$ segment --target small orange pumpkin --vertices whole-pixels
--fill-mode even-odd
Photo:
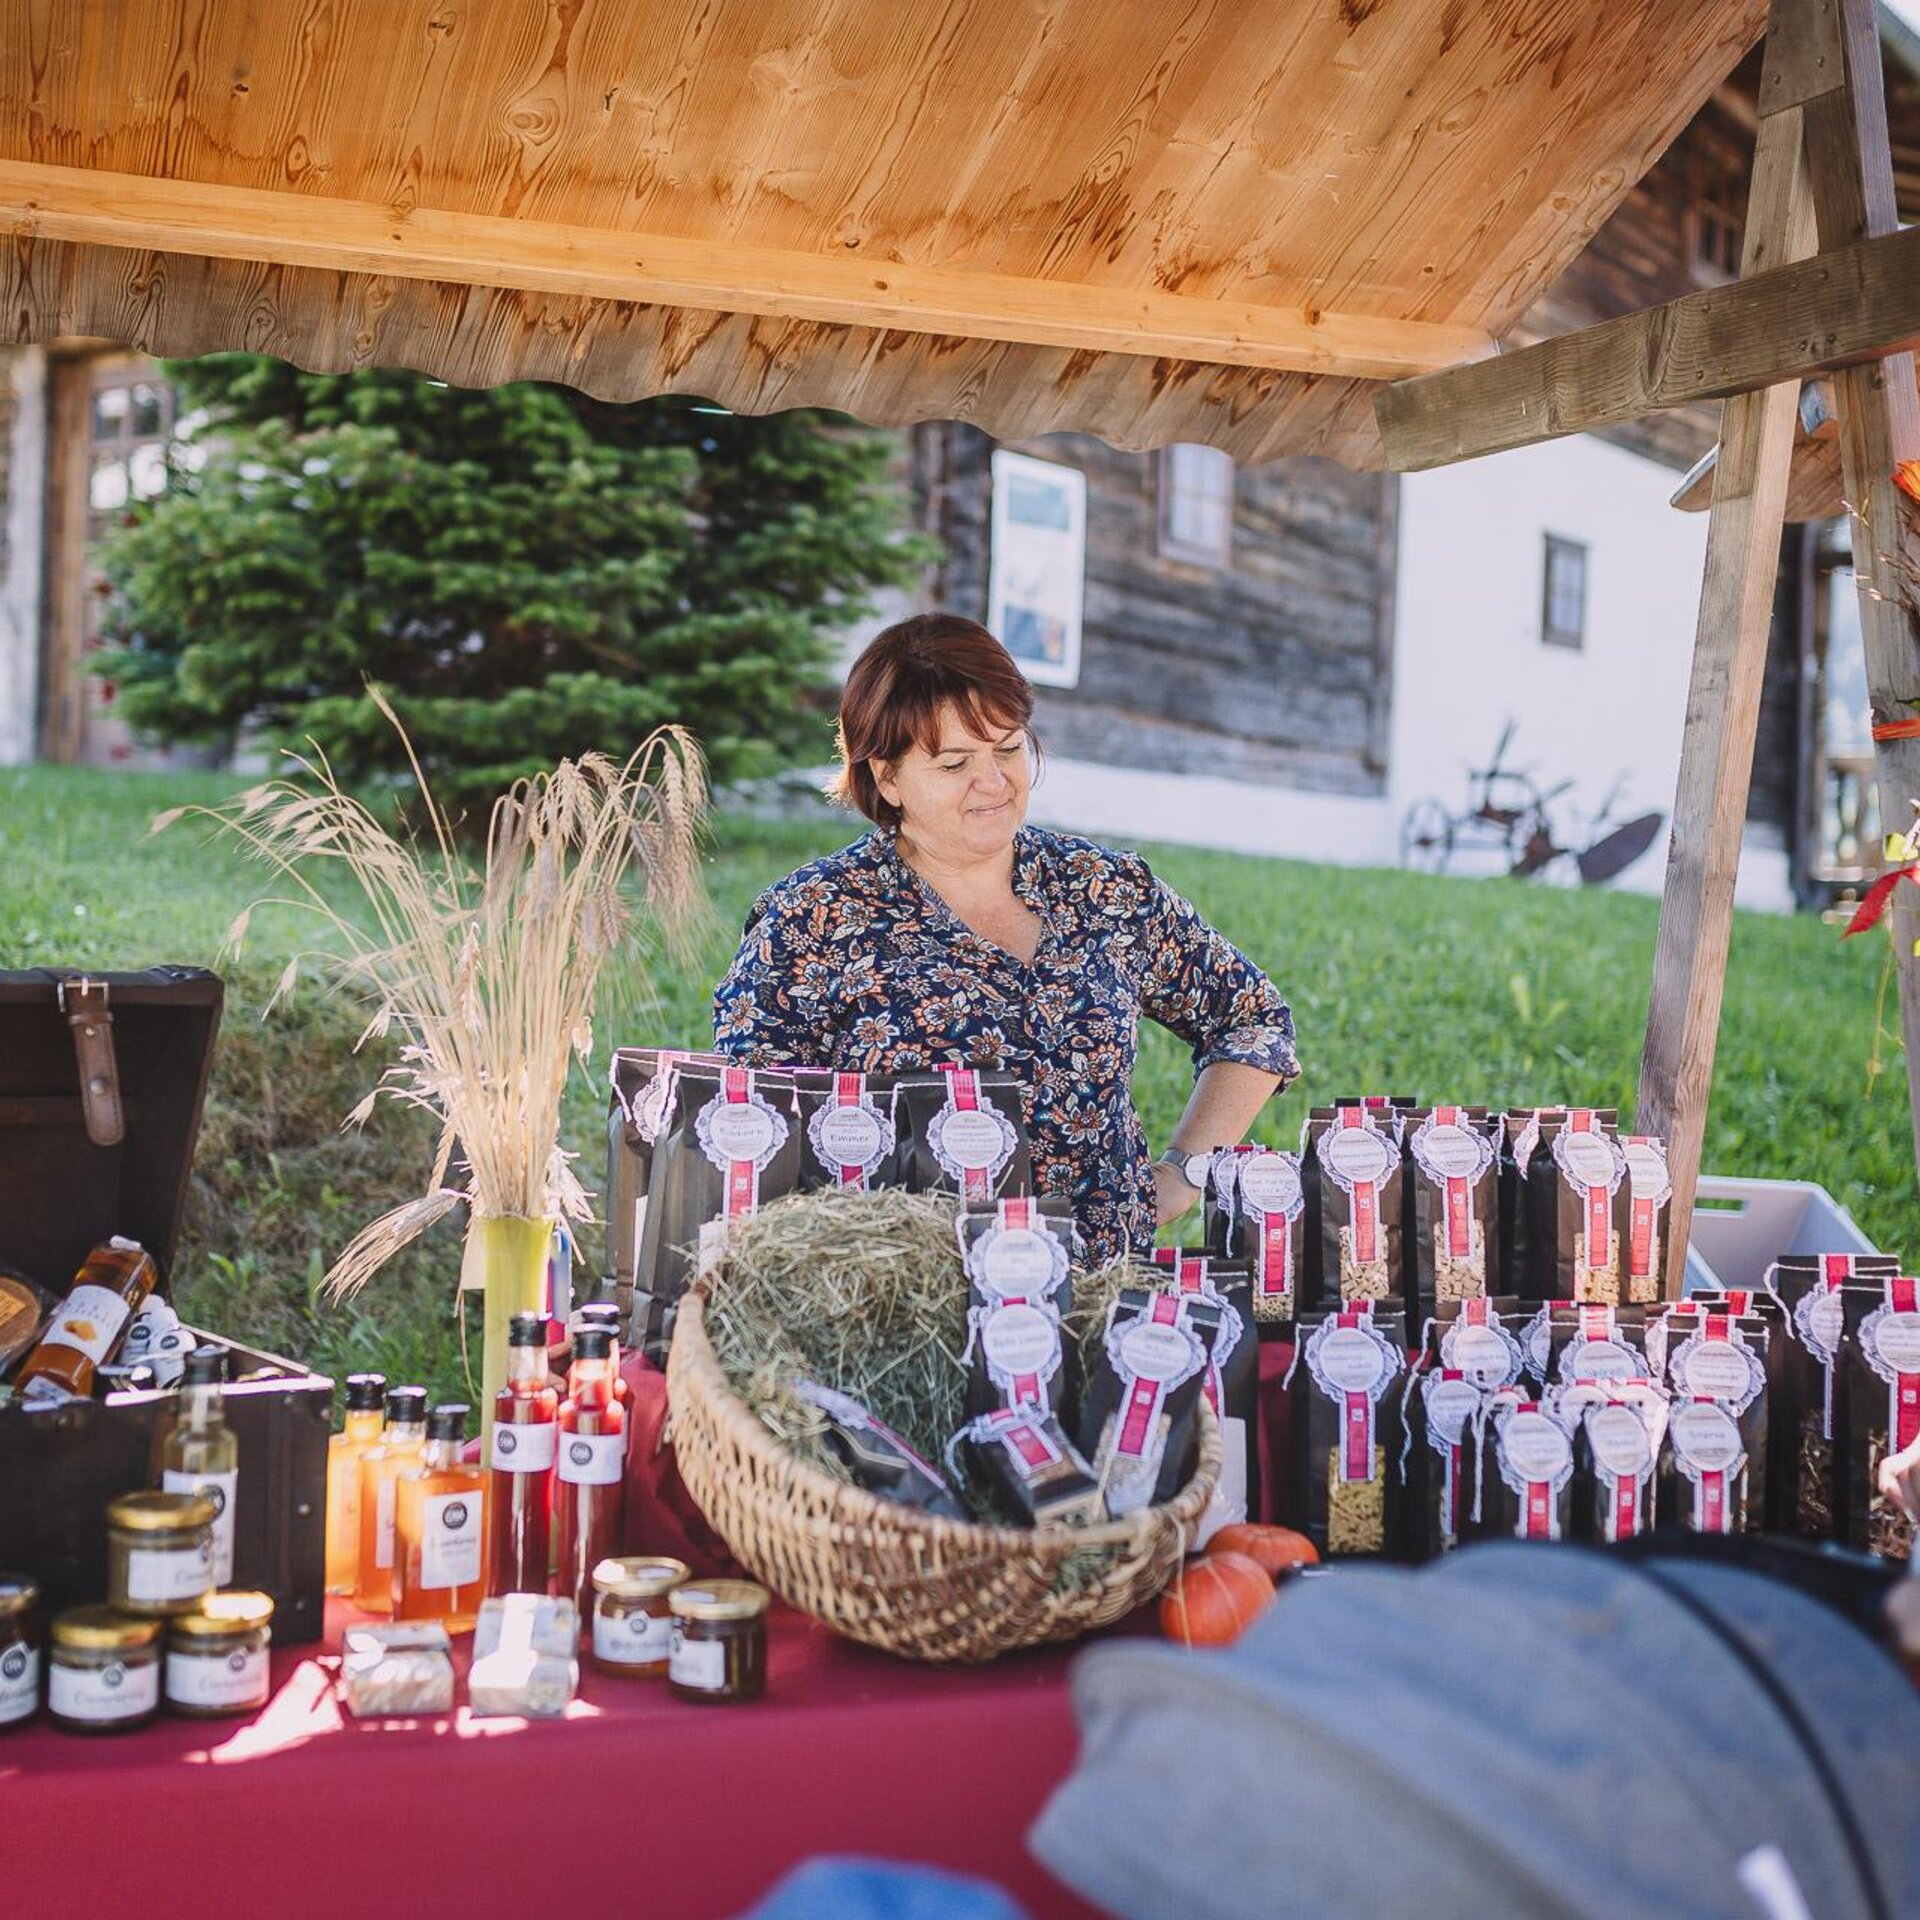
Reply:
[[[1309,1537],[1292,1529],[1273,1525],[1242,1523],[1220,1528],[1210,1539],[1207,1550],[1211,1554],[1225,1551],[1243,1554],[1257,1562],[1275,1583],[1299,1568],[1319,1564],[1319,1554]]]
[[[1273,1584],[1259,1563],[1244,1554],[1228,1551],[1208,1554],[1186,1562],[1159,1602],[1160,1629],[1168,1638],[1188,1646],[1220,1646],[1232,1643],[1274,1599]]]

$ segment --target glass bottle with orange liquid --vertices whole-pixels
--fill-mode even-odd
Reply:
[[[436,1406],[427,1418],[425,1442],[418,1456],[397,1478],[391,1611],[395,1620],[434,1620],[452,1634],[472,1630],[485,1592],[485,1469],[460,1460],[469,1409],[463,1403]]]
[[[588,1302],[575,1310],[570,1323],[571,1332],[576,1333],[585,1326],[602,1326],[610,1336],[609,1359],[614,1396],[622,1411],[627,1447],[631,1448],[633,1433],[632,1406],[632,1388],[621,1372],[620,1331],[623,1317],[617,1304],[612,1302]]]
[[[586,1324],[576,1332],[567,1395],[558,1413],[558,1451],[554,1494],[555,1594],[574,1599],[583,1619],[590,1619],[594,1598],[592,1572],[601,1559],[619,1554],[625,1491],[626,1415],[614,1392],[610,1335],[604,1327]]]
[[[495,1400],[488,1495],[488,1594],[547,1593],[549,1579],[553,1466],[556,1455],[559,1394],[549,1378],[545,1318],[537,1312],[512,1316],[509,1327],[508,1378]]]
[[[75,1277],[68,1294],[40,1335],[39,1341],[14,1375],[14,1390],[27,1399],[30,1384],[84,1398],[92,1392],[97,1368],[113,1359],[133,1317],[156,1283],[157,1271],[151,1256],[135,1241],[116,1236],[90,1252]]]
[[[325,1536],[325,1590],[330,1595],[351,1595],[357,1583],[360,1538],[359,1473],[361,1458],[380,1439],[386,1380],[378,1373],[358,1373],[347,1377],[347,1399],[343,1431],[329,1439]]]
[[[420,1386],[389,1387],[386,1396],[386,1423],[378,1443],[360,1455],[360,1542],[354,1601],[364,1612],[387,1613],[391,1607],[396,1483],[399,1475],[413,1464],[424,1444],[427,1392]]]

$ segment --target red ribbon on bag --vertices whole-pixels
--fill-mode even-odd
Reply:
[[[726,1215],[730,1219],[752,1214],[757,1206],[759,1174],[757,1160],[729,1161],[727,1170]],[[723,1070],[723,1096],[728,1105],[750,1104],[752,1089],[751,1071],[734,1066]]]
[[[1603,1182],[1588,1186],[1585,1193],[1587,1264],[1591,1269],[1606,1266],[1611,1242],[1611,1193]],[[1566,1129],[1571,1133],[1589,1133],[1598,1131],[1593,1110],[1569,1110]]]
[[[1371,1393],[1349,1391],[1344,1394],[1342,1480],[1348,1483],[1372,1481],[1374,1466],[1374,1407]],[[1347,1308],[1337,1314],[1337,1324],[1343,1328],[1372,1327],[1371,1309]]]
[[[1378,1257],[1378,1199],[1374,1182],[1356,1180],[1351,1187],[1354,1237],[1354,1261],[1360,1265],[1372,1264]],[[1358,1106],[1339,1109],[1339,1126],[1349,1129],[1363,1129],[1367,1124],[1364,1110]]]
[[[865,1080],[863,1074],[848,1072],[836,1072],[834,1079],[834,1097],[836,1106],[859,1109],[865,1097]],[[867,1183],[865,1169],[861,1164],[841,1163],[838,1168],[839,1185],[850,1190],[865,1190]]]
[[[1164,1392],[1164,1382],[1136,1378],[1132,1382],[1116,1448],[1118,1453],[1134,1457],[1144,1455]],[[1155,1294],[1150,1306],[1149,1317],[1158,1324],[1173,1325],[1178,1322],[1179,1304],[1170,1294]]]
[[[1449,1257],[1458,1260],[1469,1259],[1471,1252],[1471,1183],[1464,1177],[1453,1175],[1446,1178],[1444,1183],[1445,1219]],[[1433,1120],[1438,1126],[1459,1126],[1464,1124],[1456,1107],[1448,1106],[1434,1109]]]
[[[1920,1437],[1920,1373],[1898,1373],[1891,1388],[1889,1417],[1890,1453],[1899,1453]],[[1888,1280],[1887,1301],[1895,1313],[1910,1314],[1920,1310],[1919,1289],[1914,1278],[1901,1277]]]

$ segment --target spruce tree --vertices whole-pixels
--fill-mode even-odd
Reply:
[[[835,635],[868,613],[872,588],[910,579],[927,558],[923,541],[901,535],[898,502],[885,488],[886,441],[814,412],[745,418],[676,398],[618,407],[544,384],[469,391],[396,370],[317,376],[260,356],[222,355],[167,367],[194,430],[176,454],[167,492],[133,509],[102,551],[110,601],[100,670],[119,682],[121,712],[142,732],[167,741],[228,741],[243,729],[293,743],[311,736],[350,778],[403,773],[397,743],[366,695],[369,678],[391,693],[442,799],[478,807],[511,780],[587,748],[622,756],[656,725],[675,720],[697,733],[721,781],[828,754]]]

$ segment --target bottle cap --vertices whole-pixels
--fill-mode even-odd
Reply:
[[[192,1349],[185,1358],[182,1386],[189,1387],[224,1383],[228,1376],[228,1354],[224,1348],[211,1345],[204,1345]]]
[[[573,1351],[576,1359],[605,1359],[611,1356],[612,1336],[604,1326],[586,1325],[579,1328],[573,1339]]]
[[[427,1418],[427,1439],[463,1441],[469,1408],[462,1403],[448,1403],[434,1407]]]
[[[418,1424],[425,1418],[427,1391],[423,1386],[403,1385],[386,1389],[386,1418],[391,1424]]]
[[[579,1324],[605,1324],[611,1328],[616,1328],[622,1316],[618,1303],[609,1301],[595,1301],[581,1304],[574,1312],[574,1321]]]
[[[538,1313],[522,1313],[511,1316],[509,1327],[509,1345],[515,1347],[546,1347],[546,1316]]]
[[[386,1389],[386,1378],[382,1373],[354,1373],[347,1377],[347,1410],[352,1411],[379,1410],[383,1405]]]

